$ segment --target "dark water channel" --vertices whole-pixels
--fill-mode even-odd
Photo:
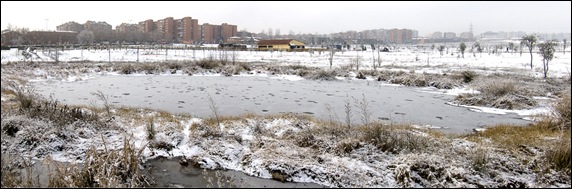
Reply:
[[[135,107],[145,107],[164,110],[174,113],[186,113],[203,118],[212,116],[210,97],[214,103],[221,115],[237,115],[245,113],[268,114],[291,112],[311,115],[326,120],[331,119],[343,122],[345,118],[344,105],[349,101],[352,105],[352,123],[362,123],[360,109],[355,106],[357,101],[362,103],[364,98],[372,115],[370,119],[385,122],[424,125],[430,125],[448,133],[459,133],[468,132],[477,127],[504,123],[523,124],[531,123],[515,113],[503,114],[495,114],[471,111],[465,107],[452,106],[445,103],[455,98],[451,95],[420,92],[413,87],[386,85],[376,81],[353,80],[333,81],[320,81],[306,80],[294,81],[266,77],[246,76],[223,77],[219,76],[192,76],[174,75],[166,76],[162,75],[136,76],[110,75],[77,82],[52,81],[36,83],[36,90],[40,93],[47,96],[53,94],[55,98],[68,104],[76,104],[89,105],[95,103],[102,104],[92,93],[99,90],[108,95],[110,104]]]
[[[182,188],[246,188],[327,188],[326,186],[313,183],[282,182],[276,180],[259,178],[247,175],[241,172],[230,170],[209,170],[192,167],[191,165],[183,166],[178,162],[178,158],[169,159],[160,157],[146,161],[143,165],[144,169],[143,174],[147,174],[154,179],[151,187]],[[33,180],[37,179],[41,187],[48,187],[49,174],[55,174],[56,167],[70,166],[70,163],[60,162],[53,162],[49,163],[36,161],[28,171],[21,169],[23,175],[31,173]],[[77,166],[81,167],[83,165],[79,164]]]

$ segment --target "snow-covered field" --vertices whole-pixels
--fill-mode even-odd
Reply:
[[[522,161],[541,163],[543,152],[533,152],[527,155],[513,154],[488,143],[475,143],[463,138],[434,137],[428,128],[422,126],[401,132],[399,136],[422,141],[429,146],[419,149],[406,149],[393,154],[390,150],[382,151],[378,147],[360,139],[362,132],[348,131],[337,126],[329,127],[299,115],[251,116],[225,120],[213,127],[206,123],[207,119],[186,116],[168,115],[153,110],[135,109],[128,114],[114,108],[112,113],[117,116],[111,123],[117,127],[99,128],[78,123],[58,128],[55,123],[28,119],[21,116],[2,117],[3,126],[8,123],[19,123],[24,126],[8,140],[3,133],[2,149],[40,160],[47,157],[66,162],[81,162],[86,150],[92,145],[100,149],[120,149],[126,137],[130,139],[137,148],[143,148],[143,158],[149,159],[161,156],[172,157],[183,156],[196,162],[204,168],[220,168],[240,171],[256,177],[271,178],[276,175],[285,175],[287,181],[316,183],[332,187],[548,187],[570,187],[570,178],[563,178],[560,173],[552,172],[537,174],[529,163],[523,165]],[[457,53],[440,56],[438,51],[428,52],[400,48],[391,52],[381,54],[381,69],[445,74],[457,70],[471,70],[482,74],[505,73],[520,74],[541,79],[542,75],[541,57],[534,52],[534,69],[529,69],[530,55],[526,53],[478,54],[466,53],[464,58],[459,58]],[[60,62],[88,61],[99,62],[132,62],[185,61],[219,57],[221,52],[210,50],[145,50],[123,49],[107,51],[74,50],[59,52],[58,58]],[[329,69],[328,53],[238,51],[236,61],[286,65],[301,65]],[[347,66],[358,58],[361,63],[360,69],[371,69],[372,59],[378,57],[377,52],[367,51],[348,51],[335,53],[333,67]],[[565,54],[558,52],[550,64],[549,77],[569,77],[571,56],[569,51]],[[494,113],[513,113],[527,115],[538,113],[546,113],[548,109],[522,110],[505,110],[482,107],[468,107],[480,111]],[[18,50],[2,51],[2,63],[26,61]],[[484,151],[488,158],[484,171],[474,169],[475,154],[479,151]],[[88,79],[95,76],[83,74],[67,76],[64,80],[73,81]],[[49,54],[40,51],[34,61],[53,61]],[[155,125],[156,133],[153,140],[147,140],[149,124]],[[461,92],[474,91],[466,88],[439,91],[454,95]],[[172,148],[150,148],[149,143],[163,143]],[[2,95],[2,102],[13,102],[15,97]],[[27,141],[31,139],[39,141],[34,145],[19,141]],[[46,70],[34,70],[38,76],[45,74]],[[336,138],[336,132],[351,133],[338,135],[344,138]],[[43,76],[28,79],[49,80]],[[281,76],[287,78],[302,79],[290,76]],[[9,79],[3,72],[2,79]],[[352,146],[350,151],[344,146]]]
[[[461,58],[457,49],[452,49],[441,56],[437,50],[431,51],[426,44],[424,48],[408,47],[397,48],[389,52],[377,52],[370,49],[366,51],[351,51],[335,52],[333,60],[333,67],[347,66],[358,58],[362,68],[371,69],[373,60],[381,58],[381,69],[385,67],[392,70],[414,71],[418,73],[447,73],[453,70],[473,70],[487,73],[518,72],[537,77],[542,77],[542,59],[538,52],[533,51],[533,70],[530,69],[530,54],[525,51],[521,54],[517,52],[495,54],[486,52],[480,53],[465,52],[465,58]],[[110,50],[72,50],[58,51],[58,61],[63,62],[85,61],[102,62],[165,62],[198,60],[211,58],[216,60],[224,58],[230,61],[234,55],[237,62],[260,62],[284,65],[301,65],[315,67],[329,68],[329,52],[283,52],[277,51],[273,52],[267,51],[225,51],[226,55],[217,50],[176,50],[154,49],[114,49]],[[565,55],[559,49],[555,54],[555,58],[550,62],[549,77],[560,77],[569,75],[571,69],[570,65],[571,55],[569,46]],[[28,61],[21,55],[22,51],[11,49],[13,50],[2,50],[1,63],[20,61]],[[32,61],[55,61],[55,51],[37,49],[36,53],[39,57],[34,57]]]

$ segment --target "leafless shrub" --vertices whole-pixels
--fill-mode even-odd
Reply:
[[[352,97],[354,101],[356,107],[360,112],[361,119],[363,124],[367,127],[369,126],[370,119],[372,115],[372,113],[369,106],[369,102],[366,99],[364,94],[362,94],[362,99],[361,101],[353,97]]]
[[[346,100],[344,102],[345,121],[348,128],[351,128],[351,119],[353,115],[352,112],[351,108],[351,104],[348,98],[346,98]]]
[[[215,126],[219,127],[221,123],[220,116],[219,116],[220,114],[218,108],[218,107],[210,95],[209,93],[208,95],[209,103],[209,107],[211,110],[215,119],[216,119],[217,125]]]
[[[339,121],[339,117],[338,116],[331,106],[331,105],[326,103],[325,106],[327,113],[328,111],[329,121],[329,125],[333,125],[337,122]],[[335,116],[335,120],[334,118]]]

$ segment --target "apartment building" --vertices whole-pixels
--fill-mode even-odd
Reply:
[[[205,23],[200,26],[200,31],[201,37],[200,41],[204,43],[214,43],[215,41],[215,35],[214,37],[215,31],[215,26],[208,23]]]
[[[88,21],[84,24],[84,28],[87,30],[97,32],[108,32],[112,31],[112,26],[103,21],[98,22],[92,21]]]
[[[124,33],[125,32],[133,32],[138,31],[138,26],[137,24],[133,24],[123,23],[118,26],[116,26],[116,32]]]
[[[392,30],[388,30],[388,42],[393,43],[408,43],[412,41],[412,30],[404,29],[390,29]]]
[[[139,22],[138,27],[139,31],[147,33],[148,32],[152,32],[154,31],[156,27],[155,26],[155,22],[151,19],[146,20],[141,22]]]
[[[167,17],[167,18],[159,20],[156,22],[155,23],[156,27],[156,31],[158,31],[162,36],[162,40],[166,42],[170,42],[175,41],[175,25],[173,17]]]
[[[79,32],[85,29],[84,25],[78,23],[73,21],[72,21],[65,23],[56,27],[57,31],[70,31]]]

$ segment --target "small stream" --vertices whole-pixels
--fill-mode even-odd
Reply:
[[[152,177],[154,182],[151,187],[186,188],[222,188],[286,188],[327,188],[326,186],[312,183],[281,182],[276,180],[260,178],[247,175],[241,172],[232,170],[222,170],[218,171],[206,169],[195,168],[191,166],[182,166],[177,160],[178,158],[167,159],[163,157],[147,160],[143,165],[144,169],[143,173]],[[49,174],[54,174],[56,167],[69,166],[69,163],[61,162],[55,162],[47,163],[36,161],[30,169],[33,179],[38,179],[40,187],[48,187]],[[29,172],[21,170],[24,175]]]

